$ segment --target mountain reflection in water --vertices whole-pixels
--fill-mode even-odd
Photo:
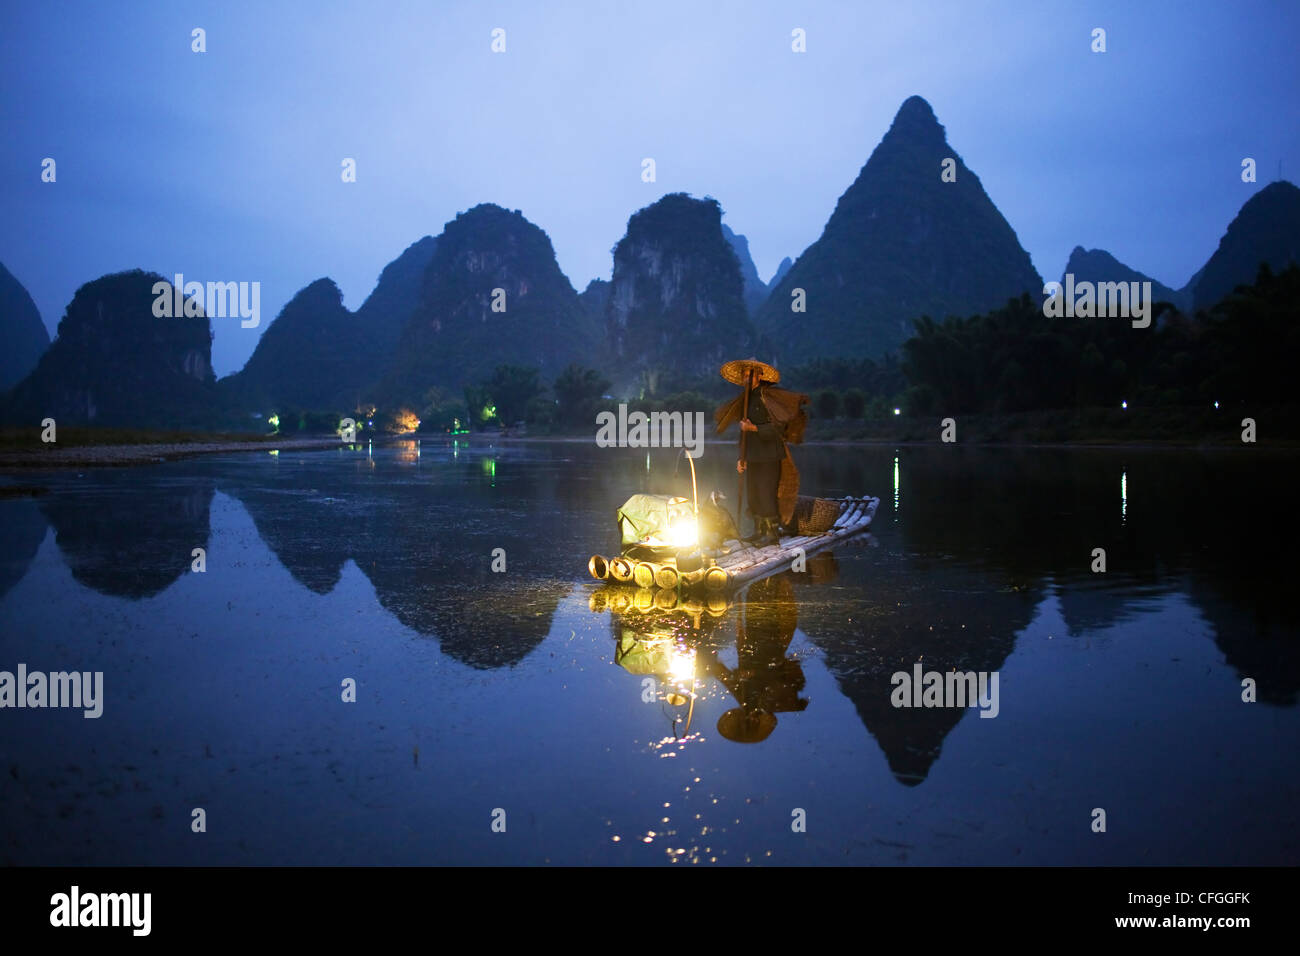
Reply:
[[[1300,797],[1294,742],[1300,675],[1300,613],[1291,597],[1297,524],[1287,455],[1122,450],[802,447],[796,453],[805,489],[824,495],[879,494],[883,500],[871,532],[725,599],[612,589],[586,576],[586,557],[615,548],[614,510],[633,492],[690,493],[690,478],[668,449],[645,455],[575,443],[464,444],[428,440],[323,452],[213,456],[146,467],[21,476],[48,494],[0,498],[0,603],[4,664],[105,669],[106,709],[94,733],[116,727],[120,749],[42,713],[13,714],[0,810],[16,821],[0,861],[193,862],[190,845],[151,842],[152,807],[243,799],[212,771],[263,782],[242,826],[253,850],[213,843],[222,862],[330,861],[320,823],[284,815],[305,799],[351,833],[354,861],[624,860],[590,827],[617,829],[630,792],[638,815],[706,793],[698,858],[761,846],[787,859],[952,860],[1118,862],[1295,860],[1299,834],[1284,808]],[[539,827],[528,846],[461,837],[383,836],[394,805],[415,813],[433,799],[417,775],[437,771],[439,813],[466,822],[515,796]],[[891,676],[920,664],[926,671],[1001,673],[1001,713],[987,721],[961,707],[893,707]],[[847,837],[779,850],[790,817],[753,817],[767,800],[801,807],[817,798]],[[1147,829],[1104,847],[1070,822],[1105,798]],[[711,445],[698,462],[700,491],[735,488],[734,460]],[[1198,819],[1196,847],[1184,844],[1172,807],[1228,807]],[[357,674],[359,686],[358,723],[338,703],[338,679]],[[921,819],[942,838],[877,832],[882,812],[910,834]],[[584,795],[563,823],[545,824],[576,788]],[[77,831],[83,805],[116,825]],[[736,805],[752,808],[708,825],[709,808]],[[92,768],[105,783],[89,791],[70,767]],[[175,736],[141,756],[136,742],[158,733]],[[1022,820],[1036,821],[1037,843],[1017,837]],[[1106,573],[1091,571],[1094,548],[1106,549]],[[206,550],[206,574],[191,572],[192,552]],[[61,813],[34,816],[49,792]],[[1241,703],[1244,680],[1253,681],[1258,704]],[[546,840],[563,830],[567,855]],[[691,776],[668,785],[682,763]]]

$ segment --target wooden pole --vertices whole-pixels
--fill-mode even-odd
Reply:
[[[736,526],[739,531],[743,526],[743,505],[746,476],[743,471],[739,473],[737,501],[737,515]],[[748,403],[749,395],[753,385],[753,378],[754,372],[752,368],[747,372],[747,380],[742,401],[742,423],[748,419]],[[739,461],[745,461],[747,432],[741,424],[740,430]]]

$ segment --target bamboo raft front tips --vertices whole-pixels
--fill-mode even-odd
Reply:
[[[880,502],[878,497],[837,499],[840,512],[831,528],[824,532],[784,537],[778,543],[758,547],[733,539],[722,545],[728,553],[719,554],[714,562],[692,571],[679,572],[672,557],[665,561],[646,561],[623,555],[608,559],[594,554],[589,561],[588,568],[593,577],[652,589],[658,588],[666,590],[702,588],[716,592],[733,590],[756,579],[784,569],[801,554],[805,557],[869,528]]]

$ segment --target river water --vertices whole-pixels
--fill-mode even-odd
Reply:
[[[57,708],[0,709],[0,864],[596,863],[601,864],[1294,864],[1300,861],[1300,622],[1296,592],[1295,457],[1258,451],[1096,450],[805,445],[796,451],[806,493],[881,497],[873,532],[722,602],[683,606],[606,588],[586,575],[587,556],[616,549],[615,508],[635,491],[690,493],[689,470],[670,450],[599,449],[590,444],[474,440],[279,454],[245,453],[136,467],[8,476],[1,483],[45,486],[40,497],[0,499],[0,670],[103,672],[102,717]],[[971,706],[899,706],[898,673],[983,674],[990,697]],[[699,462],[699,488],[735,494],[734,448],[710,444]]]

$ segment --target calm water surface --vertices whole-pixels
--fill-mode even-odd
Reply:
[[[90,721],[74,710],[0,709],[0,864],[598,863],[603,864],[1294,864],[1300,861],[1300,616],[1296,606],[1295,458],[1256,452],[851,447],[807,446],[796,450],[806,492],[881,497],[873,533],[714,606],[669,607],[602,587],[585,575],[587,555],[615,548],[614,508],[635,491],[689,492],[689,473],[666,451],[601,450],[582,443],[451,444],[427,441],[386,448],[210,457],[143,467],[0,478],[49,488],[38,498],[0,500],[0,669],[104,671],[104,716]],[[998,674],[998,716],[984,720],[977,709],[893,707],[891,674],[922,668]],[[731,446],[709,446],[700,462],[700,488],[736,492]],[[192,549],[206,549],[206,572],[191,572]],[[191,832],[193,808],[206,811],[207,832]],[[344,678],[356,680],[356,703],[341,701]],[[1094,548],[1105,548],[1107,572],[1092,572]],[[490,570],[496,548],[505,550],[505,573]],[[1094,809],[1106,811],[1106,832],[1093,832]],[[1258,701],[1241,701],[1249,677]]]

